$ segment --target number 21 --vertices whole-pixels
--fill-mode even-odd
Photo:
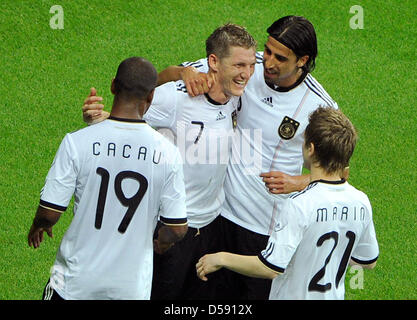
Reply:
[[[323,285],[318,283],[325,275],[325,269],[330,260],[333,253],[338,243],[339,235],[337,232],[333,231],[325,234],[320,237],[317,242],[317,247],[321,247],[323,243],[328,240],[333,239],[334,243],[333,247],[326,259],[324,265],[313,277],[310,282],[308,287],[308,291],[314,291],[323,292],[327,291],[331,289],[332,285],[331,283],[327,283]],[[337,288],[342,277],[346,269],[351,252],[353,248],[354,242],[356,237],[355,233],[351,231],[347,231],[346,236],[349,241],[347,246],[342,257],[336,276],[335,283]]]

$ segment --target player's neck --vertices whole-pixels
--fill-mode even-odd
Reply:
[[[297,69],[295,73],[283,79],[280,79],[276,81],[275,85],[279,87],[284,89],[287,88],[291,88],[296,86],[300,83],[303,78],[304,80],[305,75],[302,69],[300,68],[298,69]]]
[[[213,72],[210,68],[208,74],[213,80],[213,83],[207,94],[213,100],[219,104],[225,104],[229,101],[231,97],[225,94],[222,86],[217,79],[215,72]]]
[[[327,181],[340,181],[342,176],[340,172],[332,173],[327,173],[323,168],[316,166],[312,165],[310,169],[310,181],[324,180]]]
[[[213,100],[219,104],[225,104],[230,100],[230,96],[227,96],[223,91],[221,87],[219,89],[217,84],[214,84],[210,89],[208,93],[209,97]]]
[[[112,111],[111,111],[110,115],[114,117],[126,119],[142,119],[143,114],[145,109],[143,103],[137,102],[130,102],[122,101],[115,99],[113,103]]]

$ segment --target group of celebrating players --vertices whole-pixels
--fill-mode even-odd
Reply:
[[[128,58],[120,64],[111,87],[114,98],[111,113],[104,111],[101,98],[93,88],[83,107],[83,118],[90,126],[65,136],[47,176],[36,215],[28,236],[29,244],[37,248],[43,239],[43,231],[52,234],[52,228],[74,195],[74,217],[60,245],[50,278],[44,290],[44,299],[310,299],[344,299],[344,275],[349,264],[359,264],[367,268],[374,268],[379,252],[368,197],[347,182],[349,162],[357,140],[356,129],[320,84],[310,73],[315,67],[317,43],[314,27],[307,19],[297,16],[286,16],[275,21],[267,30],[268,36],[263,52],[256,52],[257,43],[244,27],[228,23],[216,29],[206,40],[206,58],[169,67],[158,74],[150,62],[140,57]],[[153,129],[168,130],[170,139]],[[303,166],[310,171],[302,175]]]

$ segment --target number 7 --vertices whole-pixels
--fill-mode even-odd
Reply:
[[[202,132],[204,128],[204,123],[200,121],[192,121],[191,123],[193,124],[200,125],[200,130],[197,137],[196,138],[194,142],[194,144],[198,144],[197,143],[201,136]]]

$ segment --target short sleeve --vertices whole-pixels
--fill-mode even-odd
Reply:
[[[168,82],[156,88],[151,106],[149,108],[145,114],[143,118],[150,126],[157,128],[168,128],[173,129],[175,121],[177,105],[176,92],[177,91],[175,82]]]
[[[163,223],[170,225],[178,225],[187,223],[185,185],[184,180],[183,167],[181,157],[177,147],[175,147],[175,154],[167,165],[168,165],[168,169],[167,178],[163,187],[161,196],[160,219]]]
[[[287,199],[284,204],[283,209],[274,227],[274,229],[269,239],[267,246],[258,256],[261,261],[269,268],[277,272],[282,273],[284,272],[293,255],[302,239],[304,231],[304,227],[300,222],[305,220],[300,210],[295,207],[291,199]]]
[[[55,211],[61,212],[65,211],[71,199],[74,192],[77,178],[77,167],[76,165],[77,151],[72,141],[70,134],[67,134],[62,141],[47,175],[46,180],[41,192],[40,203],[41,206]]]
[[[193,62],[184,62],[180,64],[180,66],[187,67],[191,66],[195,68],[201,72],[207,73],[209,69],[208,67],[208,63],[207,58],[203,58]]]
[[[378,257],[379,253],[379,248],[376,236],[375,228],[372,219],[364,231],[355,248],[352,254],[352,260],[357,263],[364,264],[370,264],[376,261]]]

